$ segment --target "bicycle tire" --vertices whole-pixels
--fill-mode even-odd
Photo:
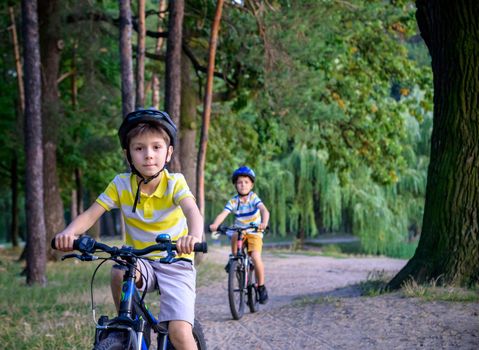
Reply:
[[[253,266],[252,264],[248,270],[248,285],[247,289],[248,301],[248,305],[251,313],[256,313],[259,309],[259,299],[256,281],[256,277],[254,269],[254,265]]]
[[[116,333],[111,333],[105,338],[99,341],[97,345],[95,345],[93,350],[133,350],[132,346],[126,348],[126,344],[127,340],[125,339],[125,335],[121,333],[115,332]]]
[[[193,334],[195,341],[198,350],[206,350],[206,342],[203,330],[201,324],[196,320],[195,319],[195,324],[193,328]]]
[[[244,296],[244,290],[243,288],[244,284],[245,272],[239,260],[232,260],[230,266],[228,277],[228,294],[230,310],[234,320],[239,320],[243,316],[244,312],[245,303]]]

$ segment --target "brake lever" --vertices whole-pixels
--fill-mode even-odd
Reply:
[[[170,250],[169,249],[167,256],[162,258],[160,258],[160,262],[163,263],[170,264],[174,262],[175,262],[176,253],[174,251]]]

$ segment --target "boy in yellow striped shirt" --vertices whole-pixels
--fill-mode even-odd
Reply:
[[[176,349],[196,349],[192,331],[194,316],[196,271],[192,263],[194,244],[202,241],[203,227],[203,220],[195,201],[182,174],[169,173],[165,168],[172,156],[177,133],[177,128],[167,113],[151,109],[141,109],[127,115],[118,132],[121,144],[131,168],[131,173],[118,174],[91,207],[72,221],[64,230],[56,235],[55,242],[58,249],[68,251],[73,250],[73,241],[90,228],[100,217],[106,211],[116,208],[120,209],[126,225],[126,243],[138,249],[144,248],[155,243],[156,235],[167,232],[176,243],[179,257],[186,259],[172,264],[159,264],[160,253],[149,257],[157,261],[140,264],[141,273],[137,273],[136,281],[138,288],[150,291],[159,289],[161,293],[159,322],[168,321],[169,335]],[[111,283],[113,298],[118,309],[120,300],[123,271],[113,267]],[[148,279],[141,278],[142,274],[147,275]]]

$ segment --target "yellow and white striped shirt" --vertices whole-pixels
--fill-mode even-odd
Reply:
[[[126,244],[138,249],[142,249],[156,243],[157,234],[168,233],[173,241],[188,234],[187,222],[179,203],[185,198],[193,196],[183,175],[179,173],[170,173],[165,169],[160,175],[160,181],[154,193],[150,195],[141,192],[135,214],[132,210],[138,185],[134,174],[128,173],[117,175],[102,194],[95,201],[108,211],[115,208],[119,208],[125,221],[126,231]],[[165,255],[155,252],[149,258],[158,258]],[[193,259],[193,254],[184,254],[180,257]]]

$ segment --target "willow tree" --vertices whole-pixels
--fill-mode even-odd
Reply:
[[[412,278],[419,282],[426,282],[432,279],[439,279],[442,284],[470,285],[479,282],[479,90],[478,70],[479,64],[479,43],[477,39],[479,32],[479,4],[476,0],[448,1],[434,1],[418,0],[416,16],[419,27],[431,55],[434,80],[434,110],[431,152],[422,232],[418,247],[413,257],[388,285],[392,288],[399,288],[403,282]]]

